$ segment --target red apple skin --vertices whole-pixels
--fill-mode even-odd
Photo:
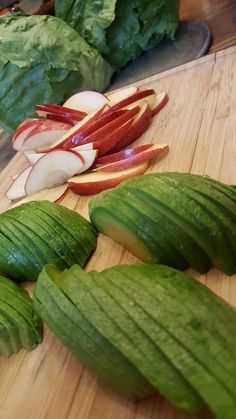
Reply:
[[[91,124],[92,124],[97,121],[97,120],[107,107],[107,105],[104,105],[104,106],[94,113],[94,115],[86,122],[71,134],[67,136],[67,138],[61,142],[57,144],[53,147],[49,149],[42,150],[42,152],[46,152],[58,149],[62,149],[64,148],[64,144],[68,142],[69,141],[73,141],[73,138],[81,132],[91,126]]]
[[[96,172],[91,172],[92,178],[91,176],[91,181],[82,183],[80,183],[81,175],[76,178],[78,178],[78,182],[70,180],[68,182],[69,186],[74,193],[82,195],[91,195],[99,193],[107,189],[110,189],[116,186],[126,179],[143,174],[147,169],[149,165],[148,160],[141,165],[138,165],[136,170],[134,170],[130,173],[124,173],[120,172],[120,176],[113,178],[109,178],[109,172],[107,179],[101,180],[96,180]]]
[[[124,110],[116,110],[113,112],[105,112],[100,115],[99,119],[83,130],[77,134],[70,138],[63,144],[63,148],[65,149],[69,149],[83,144],[82,141],[90,135],[118,117],[122,115],[127,112]],[[87,140],[86,143],[84,144],[87,144]],[[93,141],[88,141],[91,142]]]
[[[76,145],[80,145],[92,142],[97,143],[98,141],[102,141],[111,136],[112,136],[113,139],[113,133],[115,133],[119,127],[120,127],[125,123],[130,120],[139,112],[140,108],[139,106],[135,107],[130,110],[128,110],[120,116],[115,119],[86,137],[82,140]],[[95,148],[97,148],[96,144],[95,143]]]
[[[111,149],[113,147],[122,140],[128,131],[133,122],[133,119],[130,119],[130,120],[123,124],[113,131],[111,132],[105,137],[100,140],[94,142],[94,148],[98,150],[98,156],[101,156],[108,153]]]
[[[137,119],[129,129],[129,130],[123,139],[118,143],[111,149],[111,153],[115,153],[123,149],[128,146],[141,136],[148,128],[151,122],[152,114],[151,110],[149,106],[150,105],[146,105],[146,108],[144,112],[141,116],[141,117]]]
[[[101,165],[108,164],[115,162],[131,157],[144,151],[145,151],[151,147],[153,147],[153,144],[146,144],[135,147],[127,149],[113,154],[109,154],[101,157],[96,161],[97,165]]]
[[[132,167],[144,161],[149,160],[158,156],[162,156],[168,152],[168,145],[166,145],[161,148],[157,148],[157,146],[150,147],[150,148],[145,151],[144,151],[132,156],[119,161],[114,162],[106,165],[101,166],[95,169],[96,172],[113,172],[120,171],[131,168]]]
[[[158,105],[151,109],[152,115],[152,117],[158,113],[167,103],[169,100],[168,94],[164,94],[166,95],[163,98],[163,99]]]
[[[117,103],[111,107],[111,111],[113,109],[119,109],[124,108],[132,103],[151,95],[155,95],[155,91],[153,89],[149,89],[147,90],[139,91],[133,95],[130,96]]]
[[[36,113],[38,112],[42,112],[46,114],[54,114],[59,115],[77,120],[78,121],[82,120],[87,114],[84,112],[58,105],[46,104],[44,105],[36,105],[35,108]]]
[[[12,143],[14,143],[17,137],[24,131],[32,126],[33,127],[41,124],[42,119],[36,118],[32,118],[24,121],[18,126],[15,133],[12,138]]]
[[[71,118],[62,116],[55,114],[47,114],[46,119],[55,121],[64,123],[69,124],[72,126],[76,125],[79,121]]]

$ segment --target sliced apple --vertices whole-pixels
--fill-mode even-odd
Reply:
[[[112,132],[111,132],[103,138],[94,142],[94,146],[98,151],[98,155],[101,156],[106,154],[118,143],[122,140],[128,131],[133,122],[133,118],[122,125],[120,126]]]
[[[108,112],[110,111],[103,112],[95,122],[81,130],[75,135],[63,143],[63,147],[64,149],[68,149],[74,147],[78,144],[82,145],[83,143],[85,144],[91,140],[87,139],[88,135],[89,136],[100,129],[104,127],[109,123],[115,120],[120,116],[127,112],[126,110],[115,110],[112,112]],[[83,140],[86,139],[85,143]]]
[[[126,134],[121,141],[116,144],[110,151],[112,153],[117,152],[123,149],[128,146],[142,135],[148,128],[151,122],[152,115],[151,110],[148,103],[147,102],[142,105],[142,106],[138,114],[136,114],[134,118],[133,123]]]
[[[143,104],[143,100],[147,101],[147,103],[150,99],[151,103],[154,101],[156,95],[154,90],[152,89],[146,89],[148,90],[139,91],[139,90],[134,94],[122,100],[109,108],[112,110],[117,109],[127,108],[135,106],[140,106]]]
[[[84,144],[73,148],[73,151],[79,152],[83,150],[93,150],[95,149],[94,144],[95,143],[86,143],[88,144]]]
[[[129,157],[127,157],[122,160],[113,162],[109,164],[103,165],[95,169],[94,170],[94,171],[101,172],[111,172],[122,171],[122,170],[130,168],[144,161],[149,160],[155,157],[162,156],[169,150],[168,145],[164,144],[160,144],[162,145],[154,145],[145,150],[133,155]]]
[[[133,156],[147,150],[148,149],[154,145],[152,144],[145,144],[133,148],[129,148],[125,150],[113,154],[109,154],[98,158],[96,162],[96,166],[101,165],[108,164],[122,160]]]
[[[40,150],[42,152],[46,152],[51,151],[55,149],[62,149],[64,144],[70,141],[73,145],[73,138],[76,138],[76,134],[77,136],[82,130],[86,129],[97,120],[102,113],[108,109],[107,105],[104,105],[99,109],[89,114],[81,121],[73,127],[64,135],[58,140],[54,142],[54,143],[51,147]]]
[[[116,104],[129,97],[135,95],[133,94],[137,93],[138,89],[136,86],[128,86],[130,87],[126,87],[114,92],[108,93],[106,93],[106,97],[108,98],[110,102],[109,103],[110,106],[114,106]]]
[[[77,120],[71,118],[58,115],[54,114],[48,114],[47,117],[47,119],[52,120],[69,124],[72,126],[76,125],[78,122],[79,121],[83,119],[84,118],[79,119],[75,119]]]
[[[149,161],[145,161],[129,169],[118,172],[110,173],[112,172],[95,172],[93,171],[87,174],[84,174],[70,178],[68,181],[69,186],[72,190],[74,192],[81,195],[89,195],[96,194],[103,191],[107,189],[113,188],[126,179],[143,174],[147,169],[149,165]]]
[[[93,112],[108,103],[109,101],[106,96],[100,93],[93,91],[82,91],[84,92],[79,92],[75,94],[68,99],[66,101],[63,106],[69,107],[83,112],[89,113]]]
[[[97,159],[98,154],[98,150],[94,149],[95,150],[79,150],[79,155],[83,158],[84,162],[83,166],[81,168],[76,174],[82,173],[86,171],[94,165]],[[75,150],[74,148],[73,151]]]
[[[65,196],[68,190],[68,184],[63,184],[65,185],[61,185],[54,188],[41,190],[41,191],[37,193],[30,196],[28,196],[15,203],[15,204],[11,206],[11,208],[16,207],[22,204],[33,201],[38,201],[47,200],[47,201],[55,203],[62,200]]]
[[[35,108],[35,112],[41,117],[48,118],[49,115],[53,115],[59,117],[71,118],[73,120],[77,120],[77,122],[83,119],[87,114],[86,112],[83,112],[63,106],[50,104],[46,104],[44,105],[36,105]]]
[[[20,151],[27,151],[36,150],[46,147],[48,147],[64,135],[72,126],[61,122],[52,121],[45,119],[41,119],[41,124],[37,125],[33,130],[29,132],[23,143]]]
[[[33,165],[46,153],[39,153],[32,151],[25,151],[24,154],[25,158]]]
[[[30,172],[32,168],[30,165],[29,167],[27,167],[18,175],[16,177],[6,193],[6,198],[10,200],[14,200],[19,199],[25,197],[26,193],[25,192],[25,185]]]
[[[18,126],[12,139],[13,148],[18,151],[22,151],[22,146],[26,138],[30,133],[33,129],[41,124],[42,120],[37,118],[31,118],[33,119],[28,119]]]
[[[110,137],[115,138],[113,134],[118,131],[116,130],[123,125],[126,122],[130,120],[138,113],[140,108],[138,107],[134,107],[134,108],[128,111],[126,111],[115,119],[101,127],[101,128],[83,138],[78,140],[80,134],[75,135],[73,139],[73,143],[76,143],[80,145],[92,142],[94,143],[98,141],[106,141],[106,137]]]
[[[152,117],[153,116],[156,114],[165,106],[169,99],[168,94],[165,92],[163,92],[156,96],[154,102],[150,105],[152,113]]]
[[[44,189],[50,188],[64,184],[67,179],[76,174],[80,171],[84,164],[84,160],[78,153],[70,151],[60,150],[56,150],[50,152],[46,154],[38,160],[32,168],[26,181],[25,188],[25,192],[27,196],[34,194]]]

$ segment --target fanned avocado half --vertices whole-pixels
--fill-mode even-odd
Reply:
[[[96,247],[96,232],[94,227],[84,218],[76,212],[55,204],[45,201],[37,201],[24,204],[0,214],[0,270],[13,279],[19,281],[35,281],[45,264],[51,263],[60,269],[65,269],[76,263],[84,266],[87,260]]]
[[[42,340],[43,334],[43,327],[42,322],[36,313],[33,308],[32,301],[27,292],[7,278],[0,276],[0,354],[7,356],[9,356],[23,348],[30,350],[34,349]]]
[[[231,306],[215,295],[203,285],[175,269],[161,265],[144,265],[122,265],[111,268],[99,273],[94,271],[87,273],[78,264],[60,273],[54,266],[46,266],[38,278],[34,298],[34,307],[39,315],[62,342],[79,358],[81,362],[92,370],[109,386],[123,395],[134,400],[142,399],[157,390],[176,406],[190,413],[199,411],[207,404],[219,419],[232,419],[236,417],[236,363],[235,359],[236,341],[236,312]]]
[[[115,240],[144,262],[165,264],[181,270],[190,266],[200,273],[206,273],[212,266],[229,275],[236,273],[236,191],[235,187],[218,182],[208,177],[184,173],[157,173],[129,179],[110,191],[106,191],[91,199],[89,205],[91,221],[99,231]]]

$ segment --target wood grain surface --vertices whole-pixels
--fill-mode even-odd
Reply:
[[[190,172],[200,174],[207,174],[226,183],[236,183],[236,47],[225,51],[207,56],[183,66],[152,77],[138,83],[141,87],[155,88],[157,92],[168,90],[170,99],[168,104],[154,120],[147,133],[138,140],[138,144],[149,142],[158,143],[168,143],[170,147],[169,154],[161,160],[152,162],[148,172],[169,171]],[[23,350],[8,359],[0,355],[0,419],[179,419],[188,419],[187,415],[177,410],[159,395],[136,404],[129,402],[105,388],[93,374],[83,367],[75,357],[45,328],[45,337],[43,343],[35,350],[29,353]],[[110,239],[100,234],[96,251],[87,266],[88,270],[94,269],[101,270],[122,263],[136,263],[136,258]],[[236,276],[230,277],[212,269],[207,275],[199,275],[189,270],[192,275],[236,307]],[[4,211],[10,206],[4,194],[11,182],[10,178],[27,165],[23,157],[18,153],[0,175],[0,210]],[[63,202],[64,205],[79,212],[88,217],[87,205],[89,198],[76,196],[71,191]],[[193,418],[211,418],[210,412],[205,412]]]

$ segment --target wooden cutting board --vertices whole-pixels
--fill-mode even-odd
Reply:
[[[210,55],[188,64],[146,79],[138,83],[142,88],[154,88],[157,92],[168,91],[170,99],[168,105],[155,117],[149,130],[138,142],[168,143],[170,147],[169,154],[160,161],[153,162],[147,172],[170,171],[189,172],[208,175],[227,183],[236,184],[236,48],[231,48],[216,54]],[[0,355],[0,419],[172,419],[186,419],[188,416],[178,411],[159,395],[136,404],[129,402],[104,387],[94,375],[82,366],[79,362],[46,328],[44,342],[37,349],[30,353],[22,351],[8,359]],[[122,263],[136,263],[136,258],[110,239],[100,235],[97,248],[87,267],[88,270],[95,269],[100,270]],[[236,307],[236,276],[228,277],[215,270],[211,270],[207,275],[199,275],[190,270],[191,274]],[[0,211],[6,210],[9,206],[4,194],[11,182],[11,176],[16,174],[27,164],[23,157],[18,153],[0,175]],[[63,202],[64,205],[79,212],[88,217],[87,205],[89,198],[77,196],[70,192]],[[201,418],[211,417],[209,411],[196,417]]]

